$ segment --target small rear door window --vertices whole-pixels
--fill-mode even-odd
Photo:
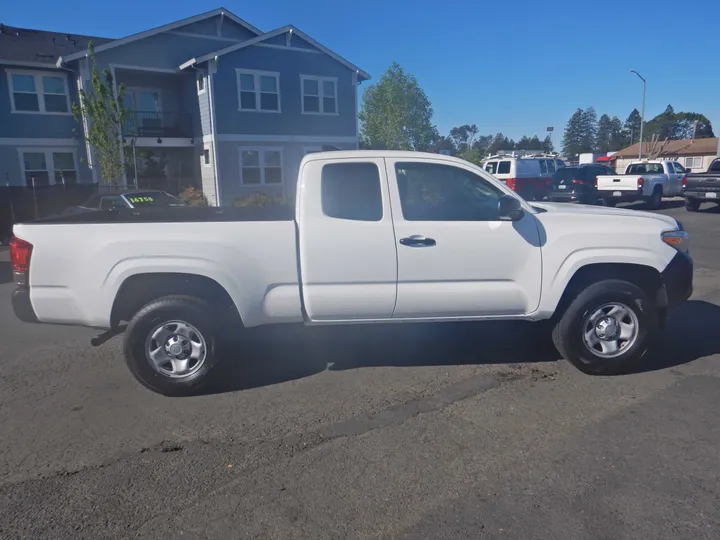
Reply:
[[[511,162],[509,161],[500,161],[498,167],[497,174],[510,174],[511,166]]]
[[[542,174],[546,174],[548,173],[548,169],[546,160],[539,160],[540,172]]]
[[[339,219],[362,221],[380,221],[383,216],[382,200],[380,178],[378,167],[373,163],[332,163],[323,165],[321,179],[321,191],[322,211],[326,216]]]
[[[492,161],[485,164],[485,170],[491,174],[497,174],[497,170],[498,162],[494,161]]]

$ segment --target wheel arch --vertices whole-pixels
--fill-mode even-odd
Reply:
[[[214,279],[204,275],[191,273],[159,272],[147,272],[130,275],[123,280],[113,300],[110,316],[110,324],[113,329],[123,321],[128,321],[145,305],[161,297],[172,295],[180,295],[198,298],[208,303],[212,308],[214,312],[221,313],[223,317],[236,317],[238,323],[242,324],[242,318],[234,301],[224,286]]]

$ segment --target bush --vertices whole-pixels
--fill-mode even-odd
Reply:
[[[248,196],[235,199],[233,204],[238,207],[255,206],[260,206],[258,207],[281,205],[285,206],[289,205],[288,201],[279,197],[273,197],[263,192],[256,192],[255,194]]]
[[[207,200],[201,190],[198,189],[192,186],[190,186],[183,189],[179,194],[179,198],[185,201],[192,206],[208,206]]]

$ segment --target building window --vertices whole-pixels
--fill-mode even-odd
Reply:
[[[240,159],[241,181],[242,185],[259,185],[263,184],[274,185],[278,185],[282,184],[282,150],[277,148],[240,148]]]
[[[208,149],[204,149],[203,152],[203,165],[206,166],[210,166],[210,150]]]
[[[239,108],[240,111],[275,112],[280,112],[279,72],[254,71],[237,69],[238,98]]]
[[[65,185],[77,183],[77,174],[76,157],[74,152],[63,150],[28,149],[20,151],[21,166],[27,187],[40,187],[54,184]]]
[[[197,88],[198,94],[204,93],[206,88],[206,84],[205,77],[204,73],[202,71],[198,71],[197,74]]]
[[[700,156],[696,157],[686,157],[685,160],[685,167],[689,169],[696,168],[702,168],[703,158]]]
[[[8,71],[10,89],[11,93],[11,112],[17,112],[47,114],[70,114],[70,107],[66,74],[52,74],[45,72]]]
[[[338,114],[337,101],[337,80],[336,78],[301,75],[302,111],[303,114]]]

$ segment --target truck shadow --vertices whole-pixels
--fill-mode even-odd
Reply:
[[[9,283],[13,281],[13,277],[11,265],[10,261],[0,261],[0,285],[3,284]]]
[[[236,391],[276,384],[314,375],[325,370],[338,371],[370,367],[409,367],[533,363],[555,361],[562,359],[551,342],[548,325],[517,322],[490,322],[486,323],[465,323],[310,327],[262,328],[247,333],[240,344],[228,354],[214,384],[205,393],[212,394]],[[720,307],[704,301],[688,301],[672,313],[667,327],[662,336],[656,353],[634,369],[633,374],[670,368],[688,363],[698,358],[720,353],[720,341],[710,329],[720,325]]]

